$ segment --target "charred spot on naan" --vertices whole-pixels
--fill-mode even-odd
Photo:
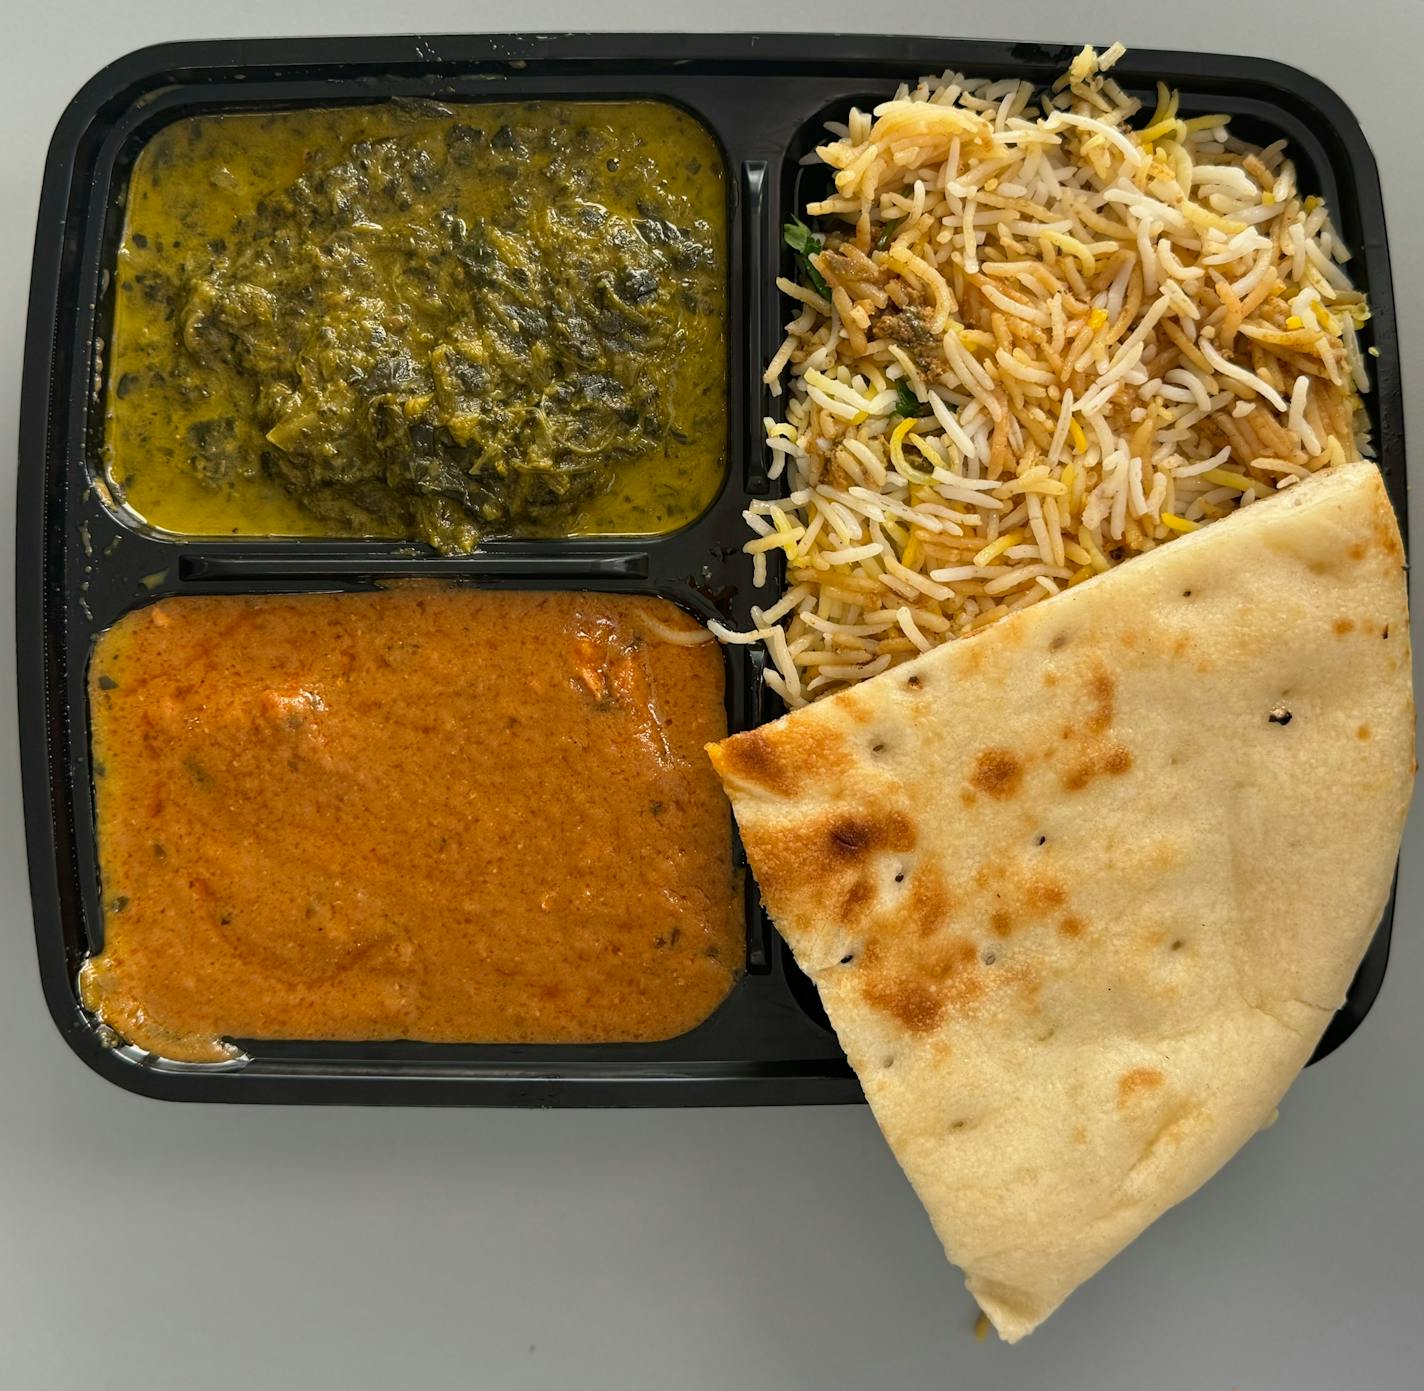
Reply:
[[[1041,757],[1052,761],[1060,746],[1067,745],[1066,754],[1072,759],[1059,773],[1059,785],[1067,792],[1079,792],[1100,775],[1119,776],[1131,770],[1134,761],[1131,751],[1120,742],[1106,737],[1115,719],[1117,687],[1115,678],[1103,663],[1095,659],[1086,670],[1081,670],[1076,679],[1083,700],[1077,716],[1057,725],[1057,737],[1042,750]]]
[[[863,917],[867,908],[875,901],[878,892],[873,882],[865,877],[859,877],[854,880],[842,899],[839,915],[841,922],[848,924],[855,923]]]
[[[1090,700],[1090,712],[1085,723],[1090,733],[1101,734],[1111,725],[1115,712],[1116,684],[1111,674],[1103,664],[1095,662],[1088,678],[1088,689]]]
[[[853,955],[868,923],[884,911],[884,896],[903,878],[904,856],[916,848],[917,835],[913,819],[900,808],[866,808],[818,811],[791,823],[767,823],[744,816],[741,823],[744,845],[757,870],[757,880],[767,907],[775,919],[781,914],[783,893],[795,892],[806,899],[800,917],[818,923],[817,940],[804,954],[803,968],[812,976],[838,962],[848,949]]]
[[[1053,923],[1064,936],[1079,937],[1086,929],[1081,919],[1072,913],[1069,891],[1061,880],[1046,870],[1031,867],[1026,861],[1003,862],[995,860],[983,863],[973,873],[970,880],[979,893],[981,919],[989,936],[1001,940],[1013,936],[1023,936],[1029,931],[1048,931]]]
[[[1079,792],[1100,775],[1121,776],[1133,768],[1133,758],[1131,752],[1123,745],[1111,743],[1096,745],[1086,754],[1065,770],[1061,778],[1061,784],[1064,790],[1070,792]]]
[[[1376,552],[1391,568],[1404,564],[1405,554],[1396,517],[1381,480],[1379,485],[1378,500],[1371,526],[1371,537]]]
[[[1115,719],[1116,683],[1112,675],[1102,663],[1095,661],[1085,678],[1087,709],[1082,722],[1087,735],[1080,755],[1060,777],[1064,791],[1079,791],[1100,774],[1121,775],[1132,768],[1132,754],[1123,744],[1103,738]],[[1063,738],[1071,743],[1077,736],[1076,726],[1068,725],[1063,728]]]
[[[924,865],[917,870],[909,882],[909,889],[902,902],[894,910],[894,921],[900,925],[902,931],[919,938],[933,936],[949,922],[953,909],[953,901],[940,869],[933,865]],[[904,874],[902,869],[896,882],[903,882]]]
[[[822,779],[828,771],[842,771],[849,766],[849,752],[845,737],[822,721],[785,722],[740,733],[706,748],[716,771],[728,788],[735,787],[791,798],[803,791],[807,783]]]
[[[981,963],[979,951],[972,941],[959,935],[929,944],[917,944],[912,947],[902,941],[881,936],[868,941],[860,956],[855,980],[865,1002],[915,1033],[927,1033],[937,1029],[948,1013],[957,1012],[982,1000],[989,988],[989,969]]]
[[[972,786],[994,798],[1005,799],[1012,796],[1018,791],[1023,779],[1023,763],[1011,750],[1001,747],[991,747],[983,750],[976,758],[969,775],[969,781]]]
[[[1062,884],[1050,876],[1040,874],[1032,877],[1028,882],[1024,896],[1025,901],[1030,908],[1041,914],[1061,906],[1067,901],[1067,893]]]
[[[861,861],[877,851],[909,851],[916,844],[916,832],[912,819],[899,809],[889,809],[882,812],[860,811],[852,813],[836,813],[824,818],[824,847],[832,862],[851,863]]]
[[[860,697],[853,688],[839,694],[836,704],[839,712],[858,724],[868,724],[876,718],[876,711],[870,703]]]
[[[1074,939],[1088,931],[1084,921],[1068,911],[1069,891],[1059,879],[1044,871],[996,861],[981,864],[970,878],[975,893],[961,905],[934,866],[923,865],[916,869],[901,903],[880,909],[865,927],[861,945],[845,965],[853,970],[855,984],[866,1003],[915,1032],[932,1032],[948,1018],[978,1007],[1003,990],[1013,990],[1031,997],[1039,990],[1038,951],[1029,934],[1056,932]],[[1027,952],[1018,947],[1021,938],[1027,939]]]
[[[1119,1077],[1117,1086],[1118,1106],[1123,1109],[1139,1096],[1155,1092],[1162,1087],[1164,1080],[1163,1074],[1156,1068],[1138,1067],[1127,1070]]]
[[[946,1007],[940,993],[926,982],[909,975],[895,975],[880,973],[869,977],[862,982],[861,991],[868,1004],[882,1012],[890,1015],[912,1032],[925,1033],[932,1031],[940,1024]]]

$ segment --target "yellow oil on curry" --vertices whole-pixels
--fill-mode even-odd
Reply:
[[[364,594],[171,597],[129,614],[99,639],[90,666],[91,725],[104,916],[104,948],[81,972],[83,1002],[124,1039],[174,1060],[215,1061],[229,1055],[221,1039],[421,1040],[451,1042],[613,1042],[671,1038],[704,1020],[725,996],[742,968],[744,929],[727,805],[701,747],[725,734],[722,654],[693,620],[665,600],[577,593],[498,592],[415,585]]]
[[[444,551],[467,551],[487,536],[664,533],[693,520],[714,498],[725,475],[726,186],[719,150],[705,127],[673,105],[647,101],[382,105],[189,117],[164,127],[142,148],[131,173],[115,284],[104,459],[110,489],[153,527],[188,535],[376,535],[419,538]]]

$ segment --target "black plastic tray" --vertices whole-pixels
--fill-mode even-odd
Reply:
[[[77,967],[102,941],[84,672],[93,637],[132,607],[171,594],[364,588],[389,575],[436,574],[486,586],[569,587],[664,594],[699,614],[747,624],[753,595],[740,514],[748,498],[769,492],[759,420],[772,409],[759,378],[787,316],[772,281],[785,262],[779,226],[802,205],[800,159],[819,139],[823,119],[884,97],[898,81],[949,68],[977,75],[1051,81],[1073,57],[1074,47],[904,37],[604,34],[275,40],[183,43],[146,49],[119,60],[90,80],[63,114],[49,151],[40,206],[24,363],[17,518],[17,644],[21,751],[31,885],[42,982],[51,1013],[73,1050],[118,1085],[156,1097],[207,1101],[550,1105],[776,1104],[856,1101],[861,1094],[815,997],[749,890],[746,973],[711,1020],[681,1038],[655,1045],[538,1047],[244,1042],[248,1061],[209,1067],[171,1063],[111,1042],[77,1002]],[[700,116],[721,143],[726,158],[730,247],[728,477],[719,501],[694,525],[663,539],[492,542],[470,558],[411,557],[411,548],[365,541],[184,541],[148,534],[125,521],[96,492],[111,281],[127,174],[138,147],[163,123],[194,112],[379,100],[398,94],[455,100],[606,96],[668,98]],[[1263,144],[1286,137],[1304,189],[1324,195],[1355,256],[1351,272],[1373,302],[1374,389],[1367,399],[1380,463],[1403,523],[1405,478],[1402,404],[1390,273],[1377,168],[1357,121],[1335,93],[1298,71],[1263,59],[1133,50],[1113,74],[1146,100],[1158,78],[1182,89],[1184,112],[1229,111],[1236,132]],[[1350,992],[1316,1052],[1322,1057],[1348,1037],[1371,1007],[1387,967],[1392,901]],[[727,650],[728,715],[735,730],[764,720],[757,655],[739,647]]]

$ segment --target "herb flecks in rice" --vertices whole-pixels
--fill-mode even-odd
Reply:
[[[1147,117],[1105,73],[1122,51],[1116,45],[1100,57],[1087,48],[1047,95],[1022,82],[940,77],[900,91],[871,114],[855,110],[816,156],[835,171],[833,194],[804,210],[820,224],[796,239],[817,276],[812,285],[777,282],[801,307],[765,377],[777,396],[789,374],[785,419],[765,421],[775,474],[788,470],[789,496],[748,508],[758,585],[766,584],[766,555],[786,555],[786,589],[777,604],[754,611],[755,629],[723,640],[765,641],[774,664],[766,679],[793,706],[877,673],[947,639],[961,636],[1361,452],[1366,445],[1359,393],[1368,385],[1356,334],[1369,312],[1340,266],[1348,257],[1319,199],[1302,196],[1281,144],[1258,150],[1229,136],[1224,115],[1178,116],[1178,95],[1159,85],[1156,109]]]

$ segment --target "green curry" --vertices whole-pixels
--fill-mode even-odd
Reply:
[[[133,168],[116,288],[105,455],[111,488],[150,524],[179,533],[370,535],[419,538],[446,552],[468,551],[485,536],[661,532],[691,521],[713,499],[725,471],[726,188],[714,140],[693,118],[663,103],[397,104],[192,118],[165,127],[143,148]]]

